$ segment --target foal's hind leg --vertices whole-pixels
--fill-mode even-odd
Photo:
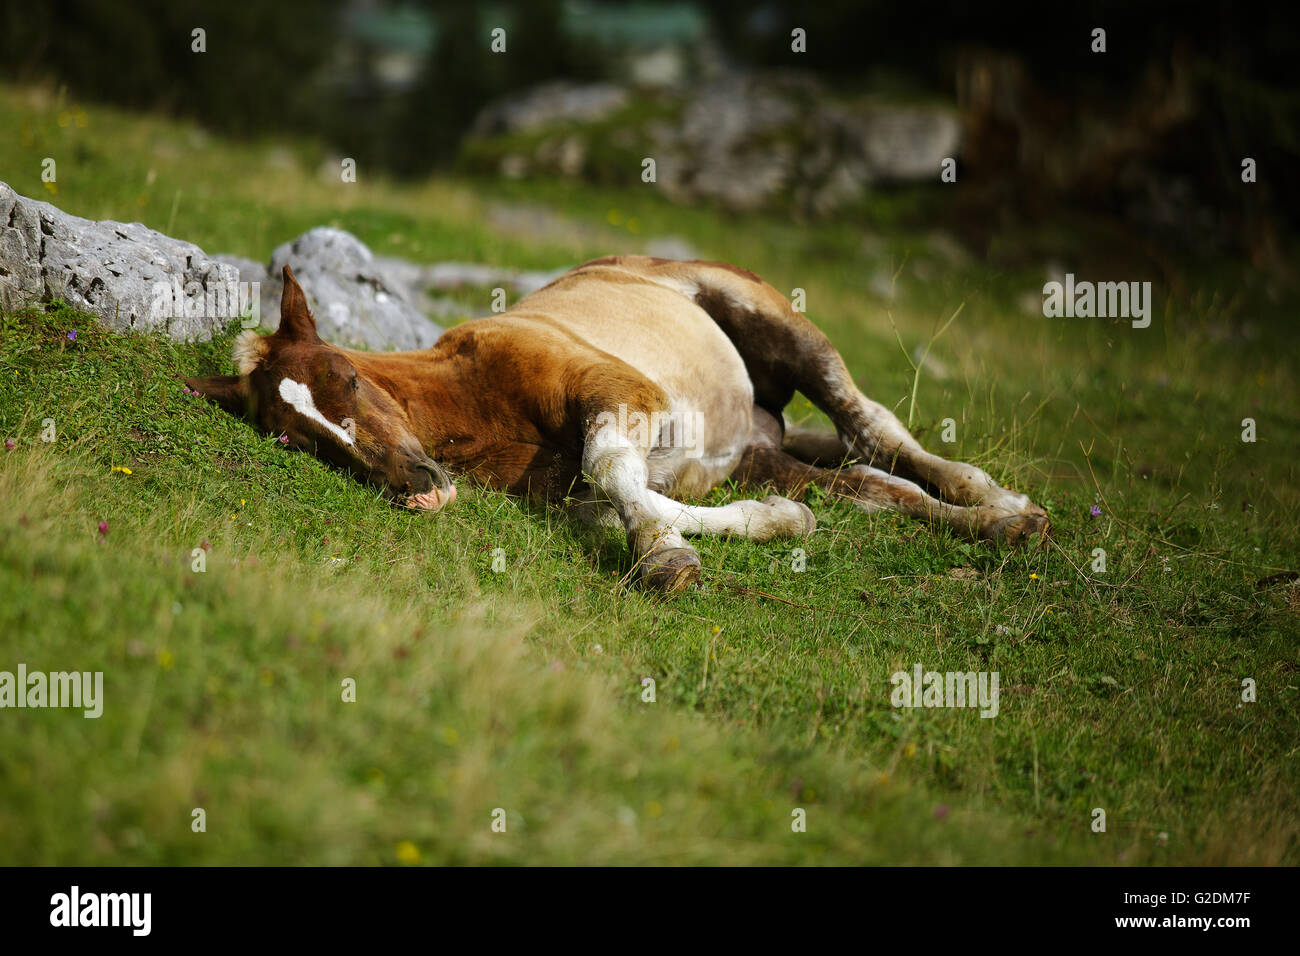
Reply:
[[[843,464],[847,458],[855,457],[834,430],[823,428],[810,428],[792,424],[787,422],[784,428],[784,435],[780,436],[779,447],[789,455],[803,462],[824,467],[834,467]]]
[[[891,412],[857,393],[868,411],[855,410],[849,414],[868,425],[848,434],[806,429],[787,433],[779,451],[773,441],[753,447],[745,455],[753,474],[785,490],[793,483],[814,484],[857,501],[859,505],[873,510],[878,506],[942,523],[968,537],[1011,544],[1048,529],[1047,513],[1024,496],[1000,487],[985,472],[973,465],[944,459],[924,451]],[[917,479],[940,491],[943,499],[936,499],[904,475]],[[880,452],[892,442],[893,452],[886,456]],[[840,444],[838,462],[831,441]],[[859,459],[856,463],[841,464],[845,458]]]
[[[983,470],[969,463],[949,460],[925,450],[889,409],[865,396],[853,382],[840,356],[834,352],[824,358],[824,375],[799,387],[815,404],[830,416],[840,437],[853,454],[870,466],[910,477],[935,488],[945,500],[979,510],[983,516],[981,537],[1013,541],[1048,529],[1046,512],[1024,495],[1002,487]]]
[[[830,417],[846,450],[871,468],[923,482],[936,490],[944,501],[974,511],[980,538],[1013,541],[1048,529],[1046,513],[1022,494],[1000,487],[984,470],[967,463],[950,461],[926,451],[890,410],[865,396],[855,385],[843,360],[824,334],[772,287],[756,277],[732,268],[708,263],[658,263],[648,259],[642,269],[692,297],[714,320],[739,350],[754,385],[756,405],[777,417],[797,389]]]
[[[753,443],[747,449],[732,476],[744,486],[770,486],[796,499],[802,497],[809,485],[815,485],[831,493],[849,499],[866,511],[890,510],[946,527],[967,538],[991,538],[985,517],[978,508],[955,505],[935,498],[913,482],[873,467],[858,464],[829,468],[818,467],[801,460],[775,445],[779,435],[779,425],[765,411],[755,409],[756,425]]]

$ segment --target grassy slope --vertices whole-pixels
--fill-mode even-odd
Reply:
[[[181,394],[177,373],[228,370],[225,340],[193,347],[105,335],[67,309],[0,319],[0,431],[18,446],[0,459],[0,667],[104,669],[109,702],[99,722],[53,711],[0,714],[0,860],[16,862],[458,862],[462,861],[1297,862],[1297,622],[1284,588],[1254,589],[1261,576],[1298,565],[1296,354],[1264,280],[1246,273],[1210,276],[1178,298],[1160,294],[1152,328],[1026,316],[1017,298],[1043,281],[944,261],[922,238],[894,228],[871,240],[850,223],[809,228],[761,217],[736,220],[660,204],[648,187],[620,191],[436,181],[414,189],[368,180],[346,187],[313,174],[323,157],[308,147],[215,143],[186,127],[66,104],[28,91],[0,90],[0,179],[82,216],[140,220],[205,247],[264,258],[274,245],[322,222],[350,228],[379,252],[549,268],[640,246],[646,236],[674,234],[808,296],[808,312],[833,336],[866,391],[908,416],[913,376],[889,322],[910,351],[965,302],[932,353],[951,369],[948,378],[920,377],[914,420],[932,446],[981,464],[1054,511],[1054,547],[1009,555],[973,548],[912,523],[815,500],[821,530],[806,543],[807,571],[793,573],[789,543],[701,540],[708,587],[670,603],[627,590],[622,542],[576,530],[558,515],[479,491],[439,517],[402,514],[353,483]],[[919,661],[932,670],[998,669],[1003,713],[890,710],[888,676]],[[560,216],[531,231],[494,227],[493,202],[542,202]],[[42,156],[59,160],[58,195],[45,195],[38,177]],[[1249,317],[1255,339],[1222,338],[1226,316]],[[1242,677],[1258,681],[1259,703],[1238,706]],[[510,811],[508,836],[489,833],[492,808]],[[809,833],[789,833],[794,806],[809,808]],[[191,550],[207,540],[207,573],[190,571]],[[1091,808],[1107,809],[1108,833],[1089,833]],[[939,443],[937,422],[956,419],[957,444]],[[339,681],[357,678],[358,703],[339,702]],[[208,810],[208,834],[189,831],[193,806]],[[1239,421],[1256,418],[1261,440],[1242,444]],[[640,703],[640,680],[656,679],[658,703]],[[1095,547],[1107,549],[1107,574],[1089,570]],[[45,417],[60,430],[53,446],[38,440]],[[491,572],[493,549],[505,549],[507,571]]]

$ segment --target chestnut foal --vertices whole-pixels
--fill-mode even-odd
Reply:
[[[267,337],[246,330],[234,344],[238,375],[186,379],[188,385],[227,410],[384,489],[389,496],[413,507],[437,510],[456,500],[452,473],[513,494],[566,504],[584,521],[615,524],[625,531],[645,587],[674,591],[697,582],[702,564],[683,535],[736,534],[757,540],[810,534],[816,523],[808,506],[779,494],[710,508],[683,503],[729,478],[798,497],[810,483],[852,500],[865,510],[891,509],[941,525],[970,538],[1012,543],[1048,530],[1047,514],[1025,496],[1000,487],[981,469],[926,452],[890,411],[860,392],[830,341],[777,291],[748,271],[722,264],[621,255],[589,261],[521,300],[505,313],[456,325],[426,351],[372,353],[339,348],[320,339],[302,289],[286,266],[279,329]],[[797,389],[831,418],[836,431],[786,428],[781,413]]]

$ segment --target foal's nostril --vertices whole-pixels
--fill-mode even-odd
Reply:
[[[434,462],[417,462],[416,467],[428,472],[439,490],[445,494],[449,492],[452,486],[450,478],[442,468]]]

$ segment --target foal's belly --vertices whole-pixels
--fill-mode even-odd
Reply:
[[[707,313],[684,295],[618,271],[602,282],[594,282],[593,270],[584,270],[582,279],[569,284],[565,278],[523,299],[513,312],[541,314],[597,348],[626,362],[661,387],[671,400],[668,414],[658,421],[645,423],[654,444],[649,460],[651,488],[683,498],[701,495],[732,474],[748,442],[752,427],[753,387],[738,350]]]

